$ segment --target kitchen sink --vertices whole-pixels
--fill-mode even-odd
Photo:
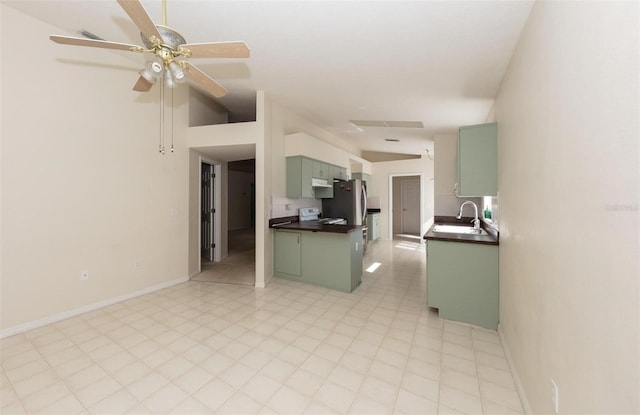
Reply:
[[[454,233],[459,234],[480,235],[488,235],[486,231],[482,229],[476,229],[472,226],[448,225],[435,225],[433,228],[433,232],[440,233]]]

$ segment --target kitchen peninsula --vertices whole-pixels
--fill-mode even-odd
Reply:
[[[362,226],[326,224],[313,221],[299,222],[296,216],[281,218],[271,219],[268,226],[274,230],[274,276],[287,279],[318,285],[345,292],[351,292],[360,284],[363,270]]]

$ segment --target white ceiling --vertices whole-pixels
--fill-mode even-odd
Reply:
[[[531,1],[239,1],[167,0],[167,25],[179,31],[189,43],[238,40],[246,41],[252,51],[250,59],[193,59],[193,63],[230,90],[220,102],[235,113],[252,113],[256,89],[266,91],[273,100],[343,138],[364,151],[421,154],[431,146],[434,134],[456,133],[458,126],[483,123],[490,110],[509,61],[532,6]],[[107,40],[141,45],[139,32],[115,0],[40,1],[3,1],[7,4],[61,29],[57,34],[77,36],[78,29],[85,29]],[[421,121],[425,128],[355,128],[347,120]],[[141,0],[156,24],[162,23],[161,1]],[[142,66],[145,57],[131,54]],[[137,77],[134,71],[131,84],[122,88],[131,88]],[[396,138],[401,142],[386,142],[384,138]],[[109,63],[109,51],[105,51],[105,63]],[[78,58],[82,59],[82,48],[78,48]],[[50,47],[72,47],[56,45],[52,42]]]

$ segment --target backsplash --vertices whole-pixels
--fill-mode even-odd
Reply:
[[[297,216],[300,208],[315,207],[322,209],[322,203],[321,199],[309,198],[297,198],[277,197],[272,197],[271,218],[274,218],[290,216]]]

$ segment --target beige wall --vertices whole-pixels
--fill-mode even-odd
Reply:
[[[251,216],[251,186],[255,181],[255,173],[229,170],[228,175],[228,201],[229,205],[228,214],[228,222],[229,230],[246,229],[251,228],[252,217]]]
[[[131,90],[140,67],[122,52],[57,45],[48,40],[49,34],[59,32],[56,28],[24,15],[1,3],[2,126],[2,170],[1,327],[4,335],[118,298],[187,279],[188,152],[182,139],[186,125],[186,89],[176,89],[175,130],[176,153],[158,154],[158,87],[143,95]],[[81,281],[79,272],[84,269],[89,270],[89,280]],[[133,267],[136,260],[140,261],[140,269]],[[102,65],[106,58],[111,65]]]
[[[189,127],[196,126],[219,124],[229,123],[229,115],[227,109],[203,93],[196,89],[190,87],[189,92]]]
[[[550,379],[554,379],[559,388],[560,412],[570,414],[597,413],[639,413],[639,251],[639,166],[638,2],[536,2],[497,97],[496,118],[498,123],[500,230],[500,330],[529,405],[533,413],[552,413]]]

